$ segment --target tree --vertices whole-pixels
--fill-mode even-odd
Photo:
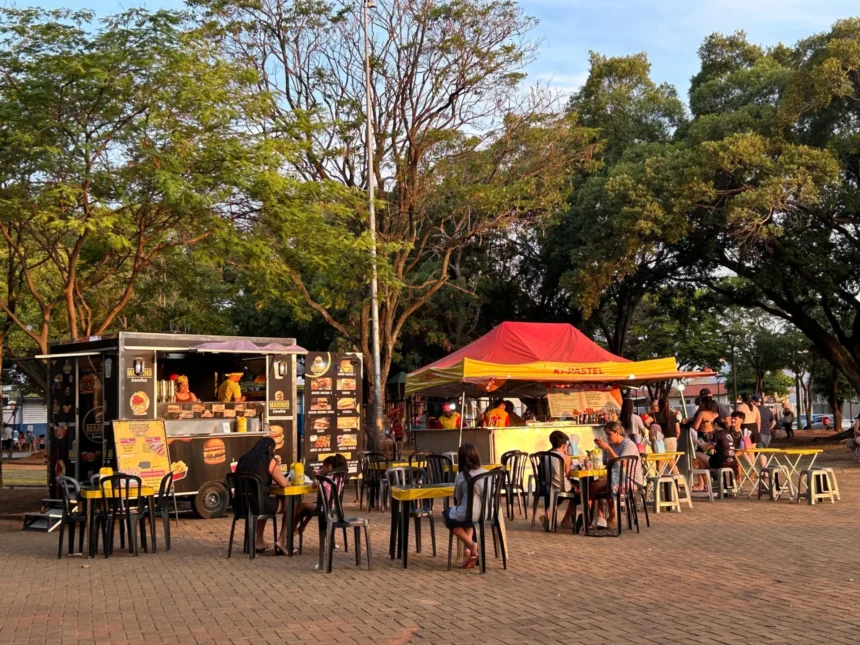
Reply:
[[[671,142],[674,133],[685,121],[684,109],[674,89],[666,84],[657,85],[650,79],[650,65],[645,54],[608,58],[592,52],[589,76],[585,84],[570,100],[569,108],[585,126],[597,129],[601,136],[600,166],[591,171],[578,172],[574,179],[576,189],[570,201],[570,207],[547,237],[553,255],[565,257],[566,270],[560,282],[573,297],[573,301],[596,326],[602,339],[613,353],[628,356],[627,336],[642,301],[649,291],[655,290],[678,271],[679,259],[671,245],[661,240],[649,247],[643,244],[654,236],[633,218],[626,202],[617,199],[613,178],[619,168],[634,163]],[[626,236],[618,235],[618,228],[631,227],[640,240],[639,252],[625,253]]]
[[[255,161],[255,143],[237,127],[248,75],[222,59],[216,46],[200,32],[186,28],[181,13],[131,10],[94,25],[92,12],[1,9],[0,14],[0,212],[0,234],[8,249],[6,282],[0,309],[44,354],[49,339],[59,334],[74,336],[105,333],[131,301],[136,287],[165,253],[184,250],[225,228],[231,220],[246,212],[245,192]],[[35,321],[21,317],[19,309],[22,297],[37,314]]]
[[[497,232],[540,223],[560,205],[575,166],[590,159],[593,135],[569,116],[554,111],[539,92],[521,102],[517,89],[536,47],[526,36],[536,22],[507,0],[381,0],[371,15],[371,118],[374,134],[374,183],[378,187],[379,275],[382,380],[386,379],[404,328],[442,289],[468,289],[457,284],[456,262],[462,249],[476,245]],[[267,281],[261,295],[282,299],[294,308],[296,317],[320,316],[356,349],[370,355],[369,252],[364,195],[367,186],[364,95],[364,54],[360,16],[347,5],[316,0],[243,2],[215,0],[199,2],[221,29],[234,57],[257,70],[260,95],[273,98],[259,126],[274,146],[284,142],[300,151],[286,158],[280,177],[272,177],[258,195],[263,205],[254,231],[259,241],[251,269]]]
[[[748,44],[743,34],[709,37],[701,48],[702,70],[695,78],[691,92],[692,120],[679,129],[674,143],[653,150],[637,162],[618,168],[612,177],[614,201],[625,208],[619,225],[615,225],[611,259],[596,275],[585,274],[586,287],[600,295],[607,285],[624,278],[644,253],[674,245],[680,254],[696,261],[681,279],[690,279],[740,306],[755,307],[792,325],[807,337],[818,354],[844,374],[856,391],[860,391],[860,224],[858,207],[860,96],[860,19],[838,21],[830,31],[803,41],[793,48],[778,46],[767,51]]]

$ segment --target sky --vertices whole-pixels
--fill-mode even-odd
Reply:
[[[652,64],[652,78],[658,82],[670,82],[685,99],[690,79],[698,70],[697,50],[703,39],[712,32],[730,33],[740,29],[746,31],[751,42],[767,46],[781,42],[790,45],[811,34],[827,30],[837,19],[860,14],[860,4],[855,0],[520,0],[521,8],[541,21],[533,35],[541,41],[539,56],[528,68],[529,78],[566,92],[574,91],[586,79],[588,68],[588,52],[592,50],[605,55],[623,55],[646,51]],[[45,8],[89,8],[105,15],[135,6],[144,6],[151,9],[182,7],[182,0],[0,0],[0,6],[41,6]]]

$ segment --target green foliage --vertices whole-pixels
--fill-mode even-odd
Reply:
[[[229,230],[231,220],[248,209],[245,195],[260,166],[254,142],[238,125],[253,104],[246,92],[251,75],[223,58],[216,44],[186,24],[183,13],[133,10],[108,18],[96,27],[89,12],[2,9],[0,15],[0,133],[0,226],[12,272],[23,275],[26,297],[39,312],[39,322],[32,330],[6,299],[0,305],[9,319],[43,348],[51,336],[103,333],[132,299],[135,287],[163,252],[188,248],[201,240]]]

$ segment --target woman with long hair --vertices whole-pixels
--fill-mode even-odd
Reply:
[[[263,437],[245,454],[239,459],[235,473],[258,475],[263,482],[264,494],[268,491],[268,487],[274,484],[284,487],[290,485],[288,480],[281,472],[278,460],[275,456],[275,441],[270,437]],[[284,500],[267,495],[260,502],[262,514],[284,513],[281,530],[278,541],[274,548],[276,555],[286,555],[287,521]],[[256,541],[254,548],[259,552],[263,552],[269,549],[263,538],[266,520],[259,520],[257,524]],[[242,513],[245,509],[234,509],[234,513]]]
[[[670,405],[668,397],[664,396],[658,401],[658,409],[655,415],[656,421],[660,425],[663,432],[665,445],[667,452],[677,452],[678,442],[680,435],[680,425],[675,414]]]
[[[619,421],[628,435],[639,435],[640,438],[644,436],[646,429],[640,416],[634,413],[634,401],[629,398],[625,398],[622,404],[619,417]],[[641,443],[641,439],[636,442]]]

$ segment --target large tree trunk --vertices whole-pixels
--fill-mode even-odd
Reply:
[[[834,427],[837,431],[841,431],[842,425],[842,413],[843,401],[839,396],[839,372],[834,365],[832,368],[830,385],[827,399],[834,417]]]

